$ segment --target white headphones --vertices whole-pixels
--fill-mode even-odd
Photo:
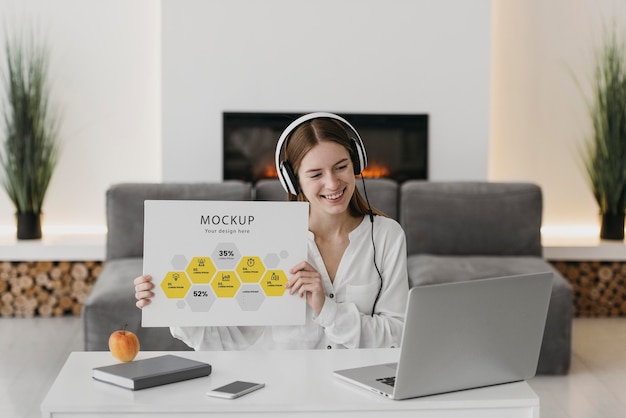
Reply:
[[[343,118],[333,113],[321,112],[317,112],[304,115],[293,121],[283,132],[280,136],[277,143],[275,155],[276,168],[280,182],[285,190],[290,194],[297,195],[299,191],[299,187],[297,177],[290,162],[286,160],[281,162],[280,158],[281,154],[291,133],[299,126],[304,123],[313,119],[324,118],[332,119],[341,122],[351,140],[351,145],[350,156],[352,160],[355,175],[359,174],[364,170],[367,165],[367,155],[361,137],[353,126]]]

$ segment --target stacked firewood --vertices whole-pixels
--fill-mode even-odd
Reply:
[[[576,316],[587,317],[626,316],[626,262],[600,262],[596,261],[580,262],[559,261],[553,262],[554,266],[574,287]]]
[[[0,262],[0,317],[32,317],[38,315],[43,317],[62,316],[67,314],[80,315],[82,307],[94,284],[102,268],[102,262],[96,261],[66,262],[38,261],[28,262]]]

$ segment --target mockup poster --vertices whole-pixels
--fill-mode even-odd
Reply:
[[[308,203],[298,202],[275,202],[175,201],[151,200],[144,204],[144,247],[143,272],[153,277],[155,295],[151,303],[142,309],[142,325],[148,327],[175,326],[301,325],[305,322],[306,300],[296,295],[290,295],[284,286],[291,277],[289,269],[307,259]]]

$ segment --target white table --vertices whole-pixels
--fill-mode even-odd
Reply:
[[[211,376],[137,391],[128,390],[92,380],[92,368],[117,363],[109,352],[75,352],[70,355],[41,405],[42,417],[110,417],[179,416],[227,416],[232,418],[240,416],[269,417],[283,416],[312,417],[429,417],[445,418],[458,417],[539,418],[539,399],[526,382],[522,382],[401,401],[390,400],[332,377],[333,369],[396,361],[399,354],[398,349],[359,350],[333,350],[214,352],[178,352],[174,354],[210,363],[214,367]],[[229,400],[206,397],[205,392],[209,389],[227,383],[233,380],[246,380],[266,383],[265,388],[234,400]],[[141,352],[136,359],[161,355],[165,352]]]

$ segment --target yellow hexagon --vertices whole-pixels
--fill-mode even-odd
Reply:
[[[268,270],[264,276],[261,285],[264,291],[267,296],[282,296],[285,290],[285,285],[288,280],[283,270]]]
[[[210,257],[206,256],[207,257],[193,257],[186,270],[186,271],[192,283],[201,284],[205,284],[210,282],[216,272],[216,268],[212,261]]]
[[[239,279],[234,271],[218,271],[211,283],[212,288],[214,289],[215,293],[218,298],[223,298],[234,297],[238,290],[241,285],[241,283]]]
[[[261,260],[259,256],[244,256],[242,258],[237,266],[236,270],[239,276],[243,282],[250,283],[257,283],[261,280],[262,276],[265,271],[265,267]]]
[[[184,298],[191,285],[189,280],[184,272],[168,272],[161,283],[161,287],[167,298]]]

